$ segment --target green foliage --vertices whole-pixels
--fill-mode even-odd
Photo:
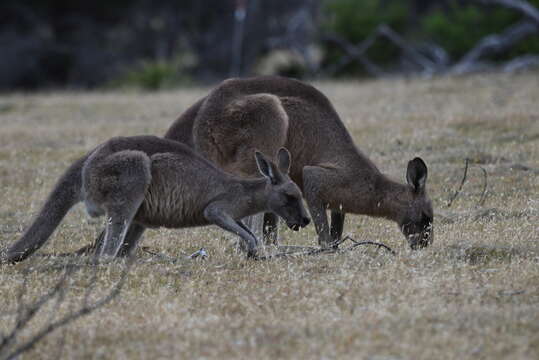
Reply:
[[[441,45],[455,59],[463,55],[475,45],[481,39],[487,35],[499,33],[519,20],[521,15],[508,9],[498,6],[486,9],[486,8],[472,5],[462,6],[453,3],[449,11],[436,10],[422,18],[421,25],[423,32],[423,36]],[[539,53],[539,39],[531,37],[518,44],[516,44],[514,48],[498,57],[499,60],[510,58],[517,55],[530,52]],[[539,0],[529,1],[539,7]]]
[[[402,31],[405,29],[407,17],[407,7],[406,2],[400,1],[392,1],[382,5],[380,0],[330,0],[325,2],[325,13],[329,15],[323,25],[324,30],[335,33],[353,43],[356,43],[365,39],[381,24],[386,24],[397,31]],[[398,54],[398,50],[392,45],[382,41],[378,41],[368,52],[368,57],[377,63],[386,63],[390,61]],[[333,48],[327,48],[326,62],[331,63],[337,61],[342,54],[337,50]],[[356,65],[353,65],[344,70],[348,72],[358,72],[361,68]]]
[[[460,1],[447,1],[447,7],[433,6],[425,12],[418,14],[414,14],[412,1],[388,0],[326,0],[325,7],[326,20],[323,25],[325,30],[335,33],[354,44],[366,39],[380,24],[385,23],[411,41],[422,42],[433,42],[443,47],[452,59],[456,60],[472,48],[479,40],[488,35],[500,33],[510,26],[519,21],[522,17],[521,13],[499,6],[486,6],[465,4]],[[366,55],[376,64],[389,65],[397,60],[400,53],[395,46],[379,39]],[[506,60],[516,56],[528,53],[539,54],[539,36],[530,37],[518,43],[509,50],[492,58],[494,60]],[[326,65],[337,62],[342,57],[342,52],[328,44],[326,48]],[[362,71],[362,66],[355,63],[344,69],[344,73],[357,73]],[[539,0],[530,0],[531,4],[539,8]]]
[[[129,87],[152,91],[167,88],[171,88],[180,85],[184,85],[190,83],[189,78],[185,73],[185,62],[180,58],[173,61],[143,61],[132,68],[126,71],[123,75],[111,82],[111,87]]]
[[[356,42],[363,40],[382,23],[388,24],[397,31],[404,29],[407,9],[405,2],[390,2],[383,6],[381,5],[379,0],[365,0],[361,1],[353,0],[335,0],[326,2],[326,11],[330,14],[329,18],[325,24],[326,29],[337,33],[346,37],[349,41]]]

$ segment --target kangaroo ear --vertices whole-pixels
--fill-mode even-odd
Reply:
[[[423,191],[425,188],[427,177],[427,167],[424,161],[420,158],[416,157],[408,163],[406,178],[409,185],[411,185],[415,190],[417,192]]]
[[[280,171],[284,174],[288,174],[290,170],[291,161],[291,157],[289,151],[285,148],[284,147],[279,149],[278,156],[278,167]]]
[[[257,151],[255,151],[255,157],[258,168],[261,174],[267,178],[273,181],[274,177],[273,170],[270,162],[261,152]]]

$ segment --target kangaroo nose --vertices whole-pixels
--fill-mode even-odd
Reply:
[[[303,227],[307,226],[310,222],[310,218],[306,217],[305,216],[302,220],[301,225]]]

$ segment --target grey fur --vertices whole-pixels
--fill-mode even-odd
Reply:
[[[245,179],[226,173],[182,144],[174,141],[150,136],[113,138],[98,147],[72,165],[62,176],[34,221],[19,240],[8,249],[7,261],[14,262],[23,260],[43,245],[71,207],[80,201],[84,201],[91,216],[106,216],[107,222],[104,237],[97,245],[96,254],[110,256],[125,255],[134,250],[145,227],[161,227],[178,228],[214,224],[241,237],[243,250],[251,257],[257,256],[259,241],[239,219],[261,212],[270,211],[282,216],[291,226],[305,226],[310,222],[302,202],[301,191],[290,179],[287,172],[281,172],[282,166],[277,165],[260,153],[256,153],[256,161],[264,178]],[[290,161],[290,154],[285,148],[278,151],[284,164]],[[127,233],[131,240],[122,247]]]

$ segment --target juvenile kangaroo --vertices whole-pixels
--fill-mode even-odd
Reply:
[[[319,244],[324,248],[338,243],[342,236],[345,213],[361,214],[389,219],[395,221],[413,249],[425,247],[433,241],[433,210],[426,188],[427,168],[423,160],[418,158],[409,161],[406,173],[407,184],[395,182],[383,174],[356,146],[329,100],[317,89],[300,81],[278,77],[259,77],[243,79],[230,79],[223,82],[184,112],[170,127],[165,137],[186,143],[203,156],[222,168],[237,174],[248,175],[254,173],[254,163],[248,156],[256,147],[268,154],[275,154],[278,148],[285,146],[295,160],[290,169],[290,176],[302,189],[317,231]],[[275,239],[276,218],[266,213],[265,222],[265,234],[268,239]],[[326,214],[327,208],[331,211],[331,229]]]
[[[214,224],[239,236],[242,240],[241,247],[249,257],[257,257],[258,240],[240,219],[261,212],[270,211],[284,218],[291,227],[305,227],[310,221],[302,203],[301,192],[288,176],[291,162],[289,152],[282,147],[277,153],[278,166],[259,152],[252,152],[262,178],[245,179],[226,173],[182,144],[174,141],[151,136],[115,137],[102,144],[71,165],[62,176],[34,221],[19,240],[8,249],[7,261],[14,262],[23,260],[43,245],[71,207],[83,200],[90,216],[106,215],[107,223],[103,240],[99,242],[96,251],[97,255],[115,256],[128,254],[134,249],[145,227],[158,227],[179,228]],[[130,240],[127,247],[121,247],[127,235]]]

